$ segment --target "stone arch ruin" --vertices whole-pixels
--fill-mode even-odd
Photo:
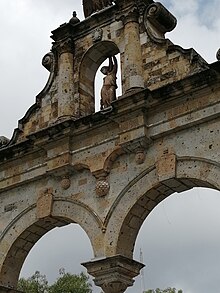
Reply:
[[[151,0],[116,0],[106,7],[99,6],[98,11],[80,22],[75,15],[70,22],[62,25],[52,32],[53,45],[51,50],[43,59],[43,65],[51,73],[46,86],[36,98],[36,102],[19,122],[11,139],[0,138],[0,286],[1,292],[16,292],[16,285],[22,263],[31,248],[41,236],[53,227],[65,225],[70,222],[76,222],[85,230],[90,240],[94,254],[94,259],[83,264],[94,278],[95,283],[106,293],[121,293],[133,284],[133,279],[144,265],[133,259],[133,249],[140,226],[157,204],[174,192],[181,192],[196,186],[220,189],[219,133],[220,115],[220,61],[209,64],[193,49],[184,49],[165,38],[165,33],[175,28],[176,19],[162,4]],[[107,58],[118,53],[121,57],[122,95],[112,102],[110,107],[94,113],[94,77],[99,66]]]

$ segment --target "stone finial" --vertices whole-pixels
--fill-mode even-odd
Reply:
[[[76,11],[73,11],[72,17],[69,21],[70,24],[73,25],[74,25],[80,22],[81,21],[77,18],[77,14]]]

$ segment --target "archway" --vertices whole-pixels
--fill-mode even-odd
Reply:
[[[173,194],[164,200],[154,208],[145,220],[138,234],[135,245],[134,258],[140,260],[140,248],[143,253],[143,261],[146,265],[141,275],[137,277],[133,287],[127,290],[128,293],[133,292],[142,292],[144,287],[145,290],[150,289],[173,287],[184,290],[183,292],[218,292],[218,285],[220,262],[220,256],[218,252],[220,243],[219,229],[220,223],[220,197],[219,191],[207,188],[197,188],[187,191]]]
[[[95,242],[99,239],[100,223],[98,218],[86,206],[74,202],[70,200],[65,200],[57,198],[54,202],[52,211],[50,216],[41,219],[37,219],[36,204],[23,211],[11,222],[2,234],[1,238],[4,249],[1,254],[0,263],[1,263],[0,272],[1,285],[11,288],[16,288],[19,275],[23,264],[27,256],[31,249],[38,240],[50,230],[56,227],[61,227],[71,223],[78,223],[88,235],[93,251],[94,256],[96,256]],[[94,230],[91,232],[91,223],[92,223]]]
[[[58,276],[59,270],[63,268],[67,272],[74,274],[78,274],[82,271],[86,272],[84,267],[80,265],[83,262],[93,258],[92,248],[88,237],[83,229],[78,225],[78,224],[73,223],[60,227],[54,228],[48,232],[33,246],[23,264],[21,271],[20,276],[25,278],[29,277],[34,274],[36,270],[47,277],[49,284],[54,283]]]
[[[80,67],[80,79],[79,77],[80,82],[79,86],[80,102],[80,112],[82,116],[91,114],[95,112],[95,89],[94,84],[96,73],[101,64],[110,56],[117,55],[119,52],[119,50],[115,43],[111,41],[103,41],[97,43],[90,48],[85,54],[82,60]]]
[[[220,188],[219,184],[220,170],[219,166],[214,162],[198,158],[184,157],[182,158],[177,158],[175,169],[176,176],[165,180],[160,180],[159,171],[157,166],[152,166],[144,171],[131,181],[129,185],[120,193],[106,218],[106,222],[108,223],[108,228],[106,232],[106,246],[108,242],[111,244],[107,246],[106,254],[110,256],[113,255],[121,254],[127,257],[132,258],[137,235],[144,221],[153,209],[161,202],[170,195],[176,192],[181,192],[196,187],[206,187],[219,190]],[[114,227],[114,236],[112,233],[112,227]]]

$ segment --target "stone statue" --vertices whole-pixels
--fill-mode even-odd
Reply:
[[[117,86],[116,82],[117,76],[117,68],[118,70],[117,60],[115,56],[111,57],[109,57],[109,66],[104,66],[101,68],[101,72],[106,76],[103,79],[103,85],[101,91],[101,110],[110,106],[111,106],[112,101],[116,100],[116,92]]]
[[[113,0],[83,0],[83,5],[84,15],[86,18],[95,12],[99,11],[105,8],[106,7],[111,6],[113,2]]]

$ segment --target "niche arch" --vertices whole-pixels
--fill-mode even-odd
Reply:
[[[79,84],[80,106],[80,112],[81,116],[89,115],[95,112],[95,83],[94,85],[96,73],[101,64],[110,56],[116,55],[120,52],[118,46],[114,42],[110,41],[102,41],[95,44],[90,48],[87,51],[84,55],[80,67]]]
[[[70,200],[66,200],[59,198],[54,200],[51,216],[40,219],[37,218],[37,206],[35,204],[24,210],[6,227],[0,239],[4,248],[0,255],[0,273],[1,285],[11,288],[16,288],[20,272],[23,264],[28,254],[32,248],[42,236],[51,230],[56,227],[61,227],[73,223],[77,223],[86,233],[90,241],[94,256],[97,256],[97,252],[95,242],[99,242],[101,235],[100,230],[101,223],[97,217],[85,206]],[[91,232],[91,224],[93,228]]]
[[[106,255],[110,256],[120,254],[133,259],[133,252],[137,236],[142,225],[146,218],[157,205],[170,195],[176,192],[180,192],[188,190],[194,187],[205,187],[213,189],[220,190],[219,177],[220,179],[220,165],[216,162],[198,158],[182,157],[184,158],[178,158],[176,165],[176,177],[166,180],[159,180],[156,166],[154,165],[145,170],[130,182],[130,184],[120,193],[106,218],[106,222],[108,222],[105,241],[106,245]],[[114,228],[114,234],[112,232]]]

